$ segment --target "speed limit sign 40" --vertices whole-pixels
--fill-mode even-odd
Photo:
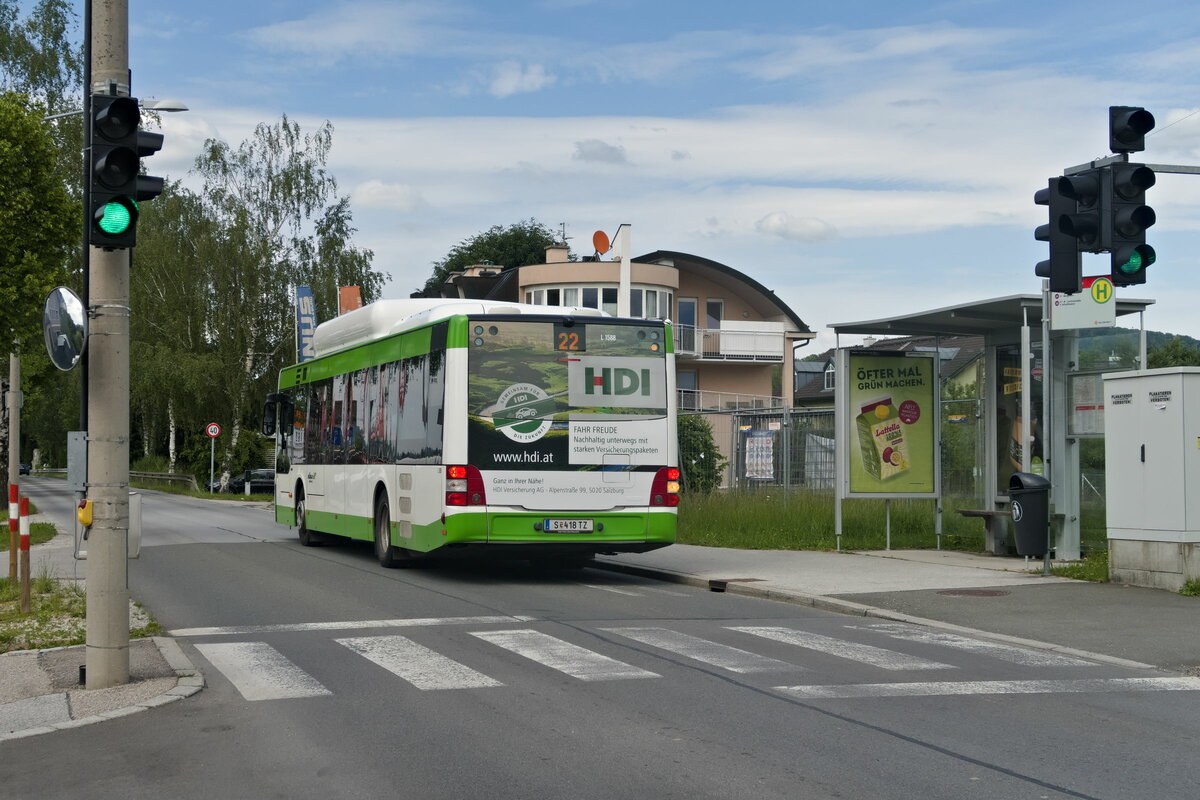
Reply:
[[[206,424],[205,431],[206,435],[211,438],[217,438],[221,433],[221,426],[215,422]]]

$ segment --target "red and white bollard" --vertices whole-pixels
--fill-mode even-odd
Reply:
[[[9,484],[8,526],[9,530],[9,580],[16,582],[18,575],[18,564],[17,557],[18,545],[18,498],[19,488],[18,484]]]
[[[19,497],[20,514],[19,535],[21,580],[20,585],[20,601],[22,613],[31,613],[31,607],[30,584],[31,584],[29,500],[27,497]]]

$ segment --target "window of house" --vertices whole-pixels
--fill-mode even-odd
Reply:
[[[592,287],[582,288],[582,306],[590,308],[599,308],[599,289]]]
[[[560,300],[560,290],[556,288],[554,289],[546,289],[547,305],[557,306],[561,305]]]
[[[617,315],[617,302],[618,290],[615,288],[604,288],[601,290],[602,296],[602,310],[613,315]]]
[[[719,329],[723,318],[724,306],[723,300],[719,299],[708,299],[706,305],[706,327],[710,329]]]
[[[566,288],[562,289],[563,303],[564,306],[579,306],[579,289],[573,287],[571,288]]]
[[[829,390],[833,390],[835,387],[835,378],[836,374],[834,364],[831,360],[830,362],[828,362],[824,372],[824,389]]]

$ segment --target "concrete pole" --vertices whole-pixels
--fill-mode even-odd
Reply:
[[[129,250],[90,249],[89,303],[92,314],[89,341],[88,405],[88,497],[93,500],[93,523],[88,540],[86,646],[86,688],[95,690],[129,682],[129,642],[127,572],[127,534],[129,518]],[[128,62],[128,0],[90,0],[92,11],[91,61],[92,93],[130,94]]]
[[[20,360],[15,351],[9,354],[9,388],[6,397],[8,420],[8,486],[18,486],[20,481],[19,472],[20,410]],[[9,513],[10,518],[9,527],[9,578],[15,582],[18,577],[18,552],[19,535],[17,526],[13,524],[16,520],[18,510],[10,504]]]
[[[630,315],[631,274],[631,242],[630,238],[631,224],[621,224],[614,238],[614,249],[616,249],[620,259],[617,317],[626,317]]]

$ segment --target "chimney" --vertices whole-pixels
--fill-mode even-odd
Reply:
[[[545,260],[546,264],[568,262],[569,258],[569,246],[563,243],[555,243],[545,248],[546,255]]]

